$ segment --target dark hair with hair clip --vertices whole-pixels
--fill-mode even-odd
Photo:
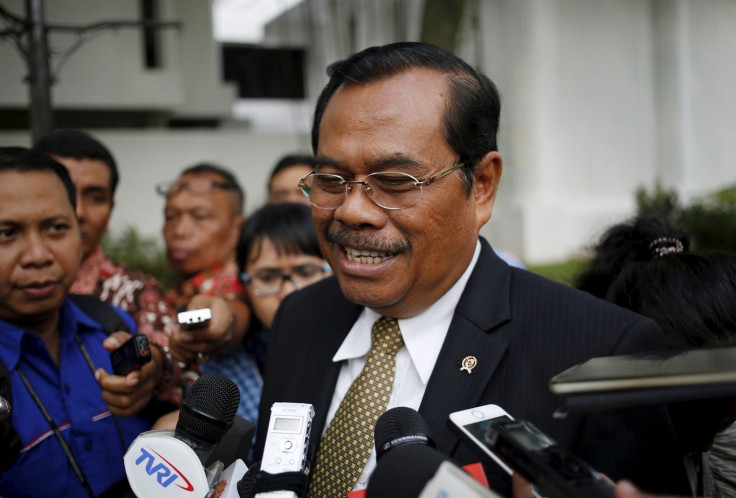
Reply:
[[[650,245],[657,239],[675,239],[680,242],[683,250],[689,250],[689,238],[686,232],[661,219],[653,217],[637,217],[608,228],[593,248],[593,256],[589,263],[576,277],[574,283],[575,287],[601,298],[605,298],[608,292],[609,287],[625,265],[634,262],[651,260],[654,256]]]
[[[661,219],[650,217],[639,217],[609,228],[595,247],[595,254],[589,265],[577,278],[576,287],[655,320],[663,329],[668,347],[673,349],[736,344],[736,254],[712,252],[688,252],[689,241],[686,233]]]
[[[649,248],[652,253],[652,257],[656,259],[657,258],[665,256],[669,254],[675,254],[683,252],[684,248],[683,244],[677,237],[658,237],[649,243]]]

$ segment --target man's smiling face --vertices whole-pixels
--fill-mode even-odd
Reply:
[[[343,203],[334,210],[313,207],[313,214],[321,248],[338,278],[342,291],[349,300],[395,318],[410,317],[422,312],[443,295],[456,282],[467,266],[475,249],[479,228],[485,221],[485,210],[477,211],[474,195],[467,195],[460,171],[456,171],[424,188],[420,201],[415,205],[399,210],[388,210],[378,206],[366,194],[364,186],[355,184]],[[428,69],[412,69],[381,81],[362,85],[341,86],[330,98],[319,126],[316,168],[318,172],[341,175],[348,180],[362,180],[370,173],[392,171],[408,173],[421,181],[453,166],[459,157],[444,139],[442,121],[450,91],[444,74]]]

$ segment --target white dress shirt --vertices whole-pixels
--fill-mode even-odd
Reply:
[[[450,325],[455,309],[480,254],[480,242],[477,242],[474,254],[468,267],[455,284],[436,302],[420,314],[411,318],[397,320],[405,343],[397,352],[395,374],[393,386],[387,409],[400,406],[405,406],[418,410],[428,382]],[[326,420],[325,431],[328,426],[350,386],[363,369],[371,346],[371,336],[373,323],[383,315],[365,307],[333,358],[333,362],[344,362],[341,368]],[[369,477],[376,465],[375,446],[354,490],[365,488]]]

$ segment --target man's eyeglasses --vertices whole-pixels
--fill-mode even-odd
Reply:
[[[281,292],[284,282],[287,280],[291,281],[296,288],[300,289],[321,279],[324,273],[331,271],[330,265],[326,263],[324,265],[312,264],[304,264],[295,267],[288,273],[273,269],[268,269],[260,270],[252,275],[245,273],[241,273],[241,278],[243,282],[251,286],[254,294],[258,296],[272,296],[277,295]]]
[[[157,193],[165,197],[178,193],[182,190],[186,190],[194,194],[201,195],[205,195],[217,188],[225,190],[237,190],[237,188],[233,183],[227,182],[220,182],[205,178],[195,178],[184,180],[165,181],[158,184],[154,187]]]
[[[299,186],[313,205],[320,208],[333,210],[339,207],[356,184],[363,185],[365,193],[374,203],[383,208],[391,210],[396,210],[410,207],[416,205],[421,198],[423,187],[431,184],[463,166],[463,163],[457,163],[450,168],[421,181],[411,175],[401,172],[380,172],[368,174],[363,180],[347,180],[340,175],[311,172],[299,181]]]

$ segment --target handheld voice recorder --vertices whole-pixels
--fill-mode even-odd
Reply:
[[[202,309],[198,309],[181,312],[177,314],[178,321],[180,326],[183,330],[187,330],[207,327],[212,317],[210,308],[204,308]]]
[[[261,465],[261,470],[272,474],[295,471],[307,471],[307,463],[312,422],[315,413],[313,405],[305,403],[297,403],[277,402],[272,405],[269,423]],[[295,493],[288,491],[278,491],[260,494],[272,498],[279,498],[296,497]]]

